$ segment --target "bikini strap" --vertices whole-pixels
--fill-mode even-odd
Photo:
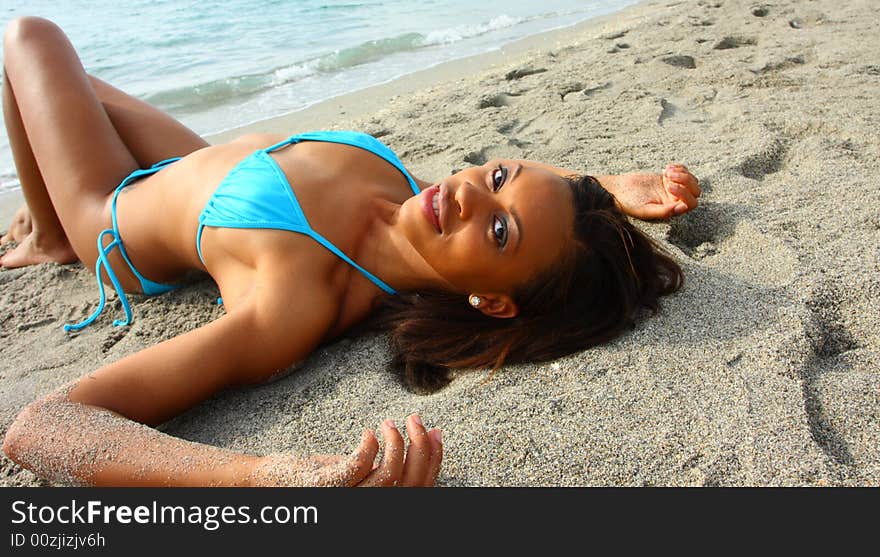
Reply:
[[[68,332],[80,330],[92,324],[104,310],[106,303],[106,295],[100,272],[103,266],[122,304],[125,314],[125,320],[117,319],[113,321],[113,326],[122,326],[129,325],[132,320],[132,311],[126,295],[107,257],[113,249],[119,249],[121,255],[132,271],[142,284],[152,283],[138,272],[128,256],[120,238],[117,220],[116,207],[118,196],[122,189],[130,184],[133,180],[156,172],[163,167],[180,159],[180,157],[175,157],[158,162],[147,169],[138,169],[125,178],[115,190],[111,203],[111,219],[112,229],[104,229],[99,235],[97,240],[98,256],[95,266],[95,274],[100,294],[99,305],[89,317],[77,324],[64,324],[63,329]],[[105,236],[109,236],[113,239],[107,246],[103,246]]]
[[[98,256],[95,267],[95,272],[100,294],[99,305],[89,317],[77,324],[65,324],[63,328],[65,332],[78,331],[90,325],[98,318],[105,308],[106,298],[104,285],[100,277],[100,273],[103,266],[122,304],[125,314],[125,320],[114,320],[113,326],[123,326],[131,323],[132,314],[129,302],[123,289],[110,265],[107,255],[114,249],[122,245],[114,230],[106,229],[99,234],[97,242]],[[102,244],[105,236],[111,236],[112,240],[106,247]]]
[[[391,295],[396,295],[397,291],[373,274],[358,264],[352,259],[333,244],[322,236],[309,226],[308,230],[303,232],[315,240],[344,261],[362,273],[365,277],[382,290]]]
[[[286,192],[292,201],[294,207],[299,213],[305,224],[305,229],[295,230],[312,238],[341,259],[359,271],[369,280],[379,288],[390,295],[396,295],[397,291],[379,278],[361,266],[332,243],[312,228],[304,214],[289,182],[277,162],[266,156],[279,181],[286,186]],[[262,151],[267,155],[276,149],[305,140],[312,140],[307,133],[289,138]],[[357,147],[364,148],[363,146],[343,141],[321,140],[327,142],[342,143]],[[197,239],[200,245],[200,237],[201,229]]]
[[[379,139],[363,132],[340,130],[325,130],[319,131],[307,132],[295,135],[267,149],[266,152],[270,152],[283,146],[304,141],[310,141],[342,144],[360,148],[369,152],[381,158],[398,170],[406,179],[414,195],[418,195],[421,191],[415,180],[408,172],[400,159],[394,151]]]
[[[300,142],[298,136],[295,135],[290,137],[263,150],[267,154],[286,146]]]

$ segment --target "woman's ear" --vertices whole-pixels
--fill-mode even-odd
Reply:
[[[505,294],[472,294],[469,298],[470,303],[474,308],[491,317],[502,318],[511,318],[517,316],[519,312],[518,307],[511,297]]]

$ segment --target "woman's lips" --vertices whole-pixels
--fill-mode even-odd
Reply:
[[[424,196],[422,203],[422,211],[426,218],[440,235],[442,232],[439,215],[435,214],[433,203],[435,196],[438,198],[438,207],[441,211],[443,209],[439,205],[440,198],[439,200],[440,187],[438,184],[427,189],[423,192]]]

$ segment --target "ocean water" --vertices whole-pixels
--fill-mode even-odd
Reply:
[[[443,62],[500,48],[503,44],[537,33],[570,25],[624,8],[637,0],[339,0],[231,0],[215,1],[143,0],[4,0],[0,13],[0,25],[22,15],[37,15],[53,19],[67,32],[89,72],[165,110],[202,135],[210,134],[299,110],[326,99],[387,81]],[[0,194],[19,188],[5,129],[0,135]]]

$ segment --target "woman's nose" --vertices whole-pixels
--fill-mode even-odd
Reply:
[[[459,218],[464,221],[469,219],[481,202],[481,192],[480,188],[472,183],[468,180],[463,180],[457,188],[454,198],[458,206],[459,214]]]

